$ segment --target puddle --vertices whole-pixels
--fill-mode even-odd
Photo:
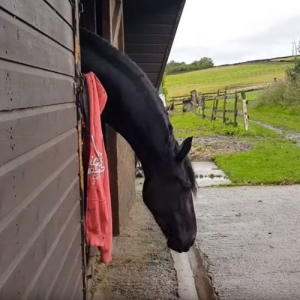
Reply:
[[[136,178],[135,183],[135,187],[137,192],[142,192],[143,188],[144,178]]]
[[[201,178],[196,178],[196,180],[198,187],[205,187],[221,185],[229,184],[232,182],[226,177],[216,177],[212,178],[208,177],[205,177]]]
[[[198,187],[206,187],[220,185],[229,184],[231,183],[230,179],[226,176],[224,172],[217,167],[213,162],[207,162],[204,161],[200,162],[192,162],[192,165],[195,173],[196,181]],[[136,178],[135,184],[136,188],[136,192],[137,191],[141,192],[143,188],[144,178]]]
[[[219,185],[230,184],[231,182],[224,172],[217,167],[213,162],[192,162],[193,167],[195,172],[197,185],[200,187],[204,187],[213,186]]]

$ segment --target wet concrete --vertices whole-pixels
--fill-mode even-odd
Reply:
[[[195,284],[194,276],[189,259],[187,253],[179,253],[172,250],[170,250],[173,258],[174,263],[174,267],[176,271],[177,276],[178,288],[178,295],[180,300],[198,300],[198,296]]]
[[[276,186],[211,188],[210,186],[231,183],[226,175],[212,162],[192,162],[199,187],[195,206],[198,229],[196,243],[187,254],[179,258],[173,257],[175,267],[177,271],[178,289],[181,293],[182,299],[195,299],[190,295],[195,292],[191,278],[190,266],[194,277],[198,300],[289,300],[300,299],[300,202],[300,185],[288,186]],[[137,190],[142,190],[143,178],[137,180]],[[188,266],[188,270],[180,274],[183,265]],[[180,278],[183,274],[183,279],[180,284]]]
[[[171,250],[177,277],[178,291],[179,300],[215,300],[217,299],[211,279],[208,275],[207,263],[200,250],[201,249],[196,246],[197,242],[190,250],[188,253],[177,253]],[[203,161],[199,162],[192,162],[192,164],[195,174],[198,187],[203,187],[227,184],[231,183],[227,176],[211,161]],[[137,192],[141,192],[143,187],[144,178],[136,178],[136,188]]]
[[[194,260],[190,260],[188,253],[178,253],[174,251],[169,250],[173,260],[174,265],[174,269],[176,273],[178,293],[179,300],[198,300],[198,296],[196,287],[195,283],[194,274],[192,267],[198,262]],[[136,191],[140,194],[143,188],[144,178],[136,178]]]
[[[273,186],[221,188],[200,188],[195,203],[198,227],[197,243],[207,264],[208,272],[219,299],[226,300],[279,300],[300,299],[300,185],[293,186]]]
[[[217,167],[213,162],[208,161],[204,162],[193,162],[192,164],[196,177],[197,185],[200,187],[205,187],[219,185],[232,183],[222,170]]]
[[[142,192],[143,188],[144,178],[136,178],[135,185],[136,191],[140,193]]]
[[[230,179],[226,176],[224,172],[216,166],[213,162],[209,161],[203,161],[199,162],[192,162],[192,164],[195,174],[198,187],[205,187],[222,185],[231,183]],[[139,193],[140,192],[142,191],[143,187],[144,178],[137,178],[136,181],[136,189]]]

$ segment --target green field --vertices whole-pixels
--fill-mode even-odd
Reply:
[[[250,129],[246,132],[243,126],[243,118],[238,118],[238,128],[232,125],[232,116],[228,115],[229,121],[224,125],[220,119],[211,122],[209,117],[211,110],[212,102],[208,102],[206,113],[209,118],[203,119],[192,112],[183,114],[181,105],[177,106],[171,113],[170,119],[174,129],[176,137],[183,138],[190,136],[204,136],[233,135],[251,144],[253,149],[240,153],[214,155],[213,158],[218,166],[229,176],[234,185],[286,184],[300,183],[300,148],[280,135],[259,125],[250,122]],[[223,91],[225,86],[229,86],[231,90],[261,86],[271,83],[275,77],[279,79],[284,78],[286,69],[292,65],[292,59],[288,59],[284,62],[276,62],[275,58],[273,62],[259,63],[251,63],[220,67],[188,73],[167,76],[166,81],[168,92],[168,99],[174,96],[188,95],[190,91],[195,89],[199,92],[215,92],[219,89]],[[296,131],[300,131],[300,112],[290,108],[262,106],[258,105],[259,91],[246,92],[246,99],[249,100],[248,111],[250,119],[261,121],[279,127]],[[228,100],[227,109],[233,109],[233,100]],[[219,100],[219,108],[223,107],[223,100]],[[222,113],[219,113],[220,118]]]
[[[170,75],[166,77],[166,86],[168,90],[168,99],[175,96],[187,95],[192,90],[196,90],[199,92],[216,92],[218,89],[223,90],[225,86],[229,86],[229,89],[233,90],[248,87],[254,87],[271,83],[276,78],[284,78],[286,69],[293,64],[290,62],[268,62],[266,63],[250,63],[230,66],[216,67],[209,69],[174,75]]]
[[[224,155],[218,155],[214,157],[215,162],[229,177],[234,185],[255,185],[270,184],[268,185],[279,184],[284,185],[300,183],[300,148],[295,145],[291,142],[283,138],[262,139],[258,137],[258,138],[251,140],[254,147],[252,150],[246,152]]]
[[[224,135],[246,137],[279,137],[276,133],[259,125],[251,124],[249,131],[245,131],[244,127],[242,125],[242,118],[238,119],[241,124],[241,126],[234,127],[231,123],[227,124],[222,123],[221,120],[211,121],[208,119],[203,119],[197,116],[193,112],[183,113],[177,113],[171,116],[171,122],[174,128],[175,136],[178,138],[185,138],[189,136],[201,136],[220,135]]]
[[[265,107],[267,106],[259,107],[261,106],[256,107],[254,106],[249,108],[250,119],[270,124],[276,127],[294,131],[300,132],[300,110],[298,109],[291,110],[280,107]]]
[[[289,184],[300,183],[300,148],[293,143],[287,140],[276,133],[259,125],[251,124],[249,131],[245,131],[243,126],[234,127],[232,124],[223,124],[220,120],[212,121],[200,118],[191,112],[182,114],[178,112],[171,116],[171,122],[174,128],[176,138],[185,138],[189,136],[210,136],[227,135],[239,137],[239,139],[251,144],[253,148],[247,152],[218,155],[213,155],[215,162],[227,175],[231,180],[233,185],[250,185],[273,184]]]

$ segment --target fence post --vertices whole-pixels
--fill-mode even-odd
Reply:
[[[196,99],[197,91],[195,90],[193,90],[190,92],[191,96],[191,102],[192,110],[196,109],[198,107],[194,105],[197,103],[197,97]]]
[[[213,104],[211,117],[211,121],[215,120],[214,119],[215,110],[216,100],[216,96],[214,96]]]
[[[235,91],[234,106],[234,126],[237,126],[237,116],[238,112],[237,109],[238,95],[237,91]]]
[[[200,116],[200,112],[202,108],[201,97],[201,92],[199,92],[196,96],[196,100],[198,101],[196,101],[198,109],[198,113]]]
[[[204,120],[205,116],[205,108],[206,104],[205,97],[204,95],[201,96],[202,106],[202,117]]]
[[[216,120],[217,116],[219,100],[219,90],[218,92],[218,96],[216,98],[215,111],[214,116],[214,120]]]
[[[249,118],[247,110],[247,105],[248,101],[246,100],[246,96],[245,92],[242,92],[242,98],[243,106],[243,110],[244,126],[246,131],[250,130],[249,129]]]
[[[241,96],[243,100],[246,99],[246,95],[245,91],[241,91]]]
[[[227,89],[225,89],[224,99],[223,108],[223,123],[226,123],[226,111],[227,97]]]

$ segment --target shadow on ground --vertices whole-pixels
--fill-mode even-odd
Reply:
[[[138,195],[138,200],[131,212],[131,216],[127,226],[119,237],[114,238],[113,257],[113,262],[107,266],[97,263],[95,265],[95,272],[91,292],[91,299],[94,300],[104,299],[123,300],[127,299],[138,300],[142,299],[147,300],[158,299],[167,300],[178,299],[177,294],[178,289],[176,275],[172,258],[169,249],[167,248],[165,239],[160,230],[141,199]],[[96,257],[96,261],[99,261],[99,257]]]

